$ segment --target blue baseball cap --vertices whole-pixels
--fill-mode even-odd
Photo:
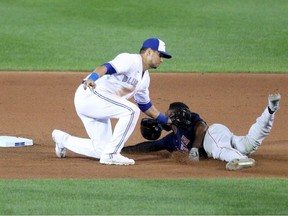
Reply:
[[[150,38],[146,40],[143,43],[142,48],[151,48],[153,50],[157,51],[163,55],[163,57],[169,59],[173,57],[165,51],[165,43],[161,40],[157,38]]]

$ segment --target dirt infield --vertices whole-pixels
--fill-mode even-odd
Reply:
[[[224,162],[208,159],[195,164],[183,164],[166,152],[161,152],[150,154],[137,154],[128,156],[136,160],[136,166],[108,166],[100,165],[98,160],[84,157],[68,151],[68,157],[64,159],[56,158],[54,151],[54,144],[51,138],[51,131],[56,128],[77,136],[87,137],[84,127],[75,112],[73,102],[74,93],[78,85],[87,73],[55,72],[0,72],[0,112],[1,120],[0,131],[1,135],[8,135],[24,137],[33,139],[34,145],[30,147],[0,148],[0,178],[4,179],[11,178],[25,179],[30,178],[205,178],[241,177],[288,178],[288,129],[288,74],[260,74],[238,73],[223,74],[219,73],[187,74],[166,73],[156,74],[151,74],[150,96],[154,104],[164,113],[169,103],[175,101],[182,101],[189,105],[192,110],[199,113],[209,124],[218,122],[227,125],[235,134],[244,135],[255,120],[262,112],[267,104],[267,94],[279,91],[282,95],[281,108],[277,114],[272,133],[263,143],[259,150],[252,156],[256,161],[256,166],[252,168],[238,171],[226,171]],[[145,140],[141,137],[138,124],[135,131],[125,145],[129,145]],[[140,118],[145,116],[141,114]]]

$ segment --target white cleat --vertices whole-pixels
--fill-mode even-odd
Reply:
[[[273,112],[275,112],[280,109],[280,101],[281,97],[280,93],[276,93],[274,94],[270,94],[268,97],[268,105],[269,109]]]
[[[247,168],[255,166],[255,160],[251,158],[246,158],[248,159],[235,159],[231,161],[226,164],[226,169],[229,170],[239,170],[245,168]]]
[[[136,162],[132,159],[130,159],[121,155],[120,153],[116,154],[105,154],[101,156],[100,161],[101,164],[110,165],[134,165],[135,163]]]
[[[65,158],[66,156],[66,149],[63,145],[62,143],[66,138],[67,140],[68,134],[59,130],[57,130],[55,129],[52,133],[52,139],[54,140],[55,144],[55,153],[57,157],[61,158]]]

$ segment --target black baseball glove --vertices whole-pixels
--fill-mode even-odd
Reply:
[[[148,140],[156,140],[161,136],[162,128],[157,121],[157,120],[150,118],[143,118],[141,121],[140,126],[140,130],[143,137]]]
[[[192,118],[190,110],[186,108],[182,108],[180,109],[175,110],[177,111],[172,112],[170,116],[169,116],[172,122],[172,124],[179,128],[186,129],[190,127],[191,127],[192,123],[191,118]]]

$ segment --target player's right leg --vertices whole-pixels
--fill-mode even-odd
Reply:
[[[124,145],[131,135],[134,130],[138,120],[140,113],[140,109],[136,105],[125,99],[113,96],[111,96],[110,99],[114,105],[106,109],[110,112],[110,117],[118,119],[118,120],[114,128],[114,130],[110,140],[106,144],[100,159],[100,164],[106,164],[111,165],[109,164],[122,165],[131,165],[136,164],[134,160],[122,156],[120,153]]]

